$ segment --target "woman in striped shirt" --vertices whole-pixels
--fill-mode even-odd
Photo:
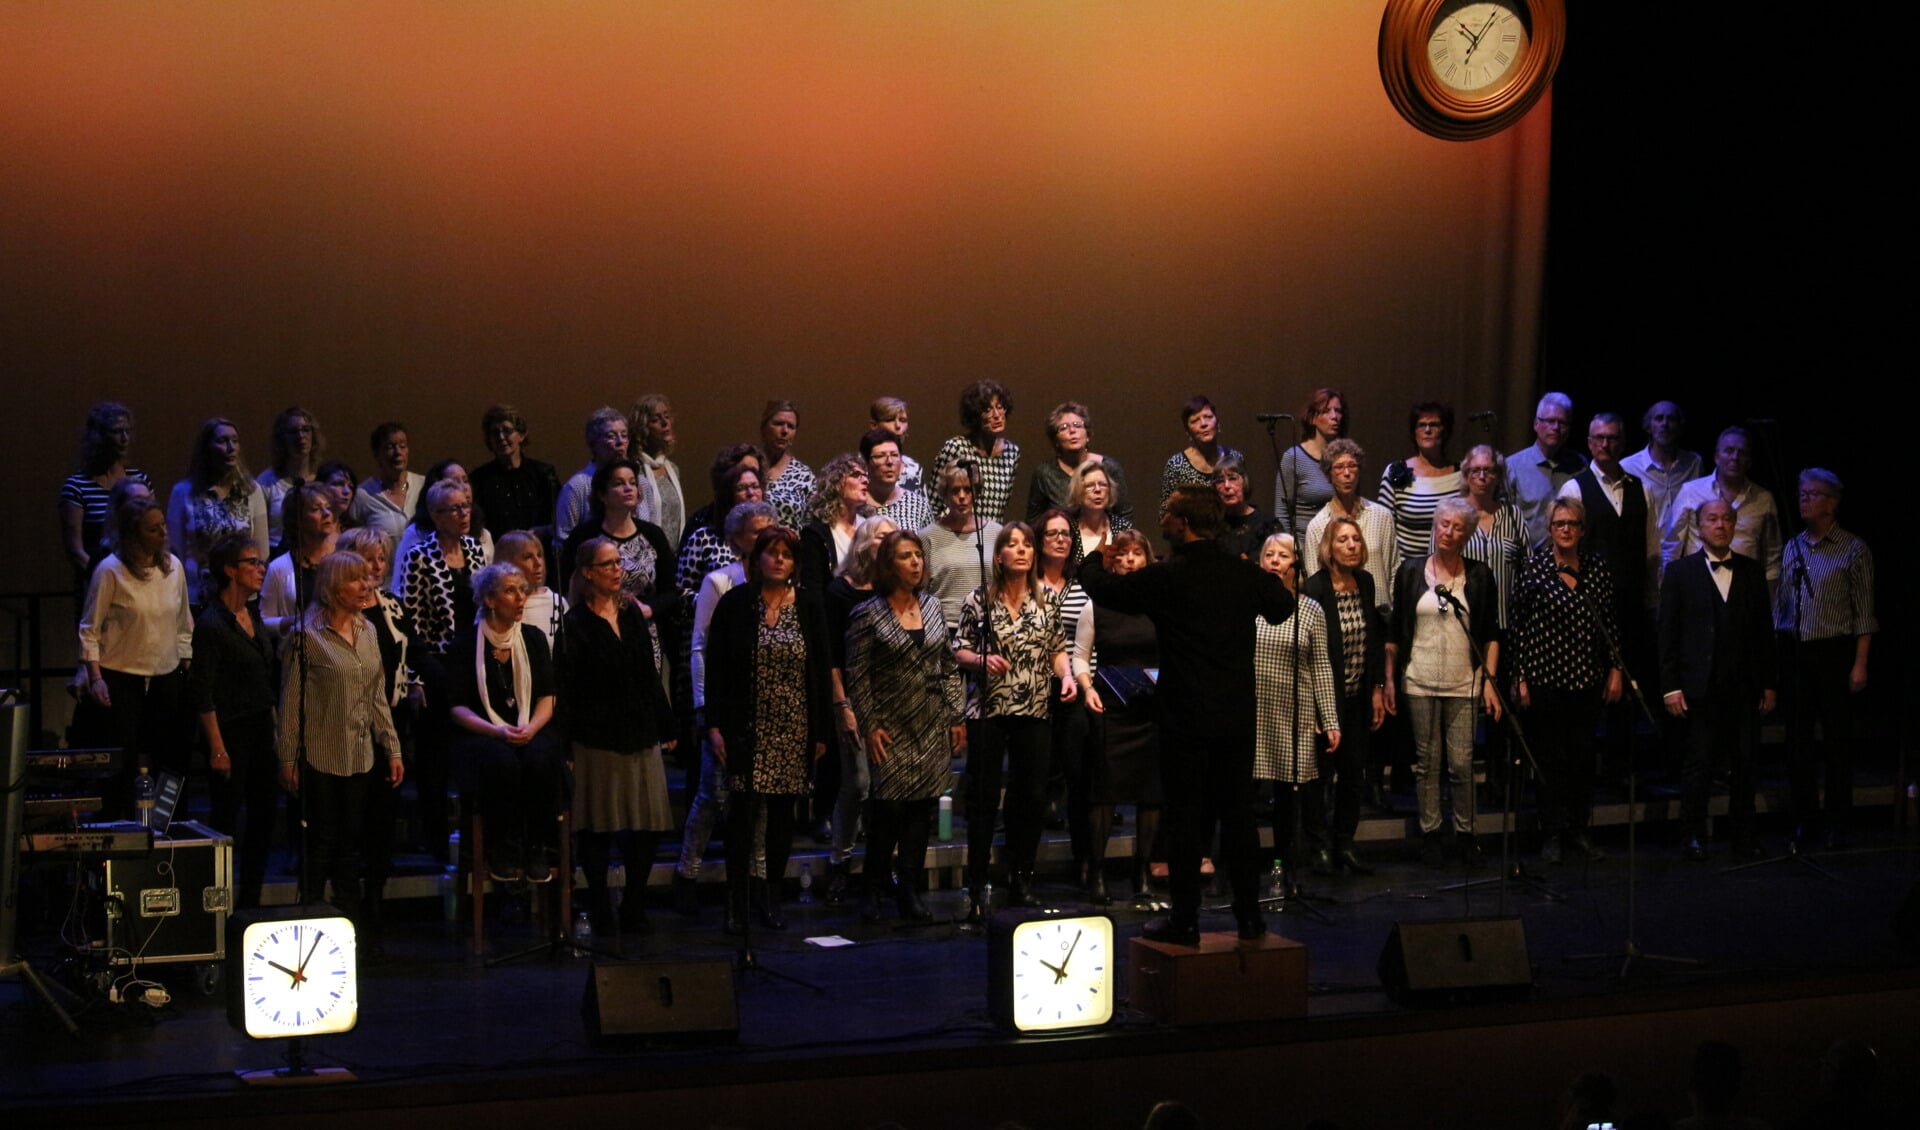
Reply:
[[[1403,561],[1428,555],[1433,517],[1442,499],[1458,494],[1463,480],[1459,468],[1446,453],[1455,420],[1451,406],[1438,400],[1415,403],[1409,414],[1409,427],[1417,452],[1409,459],[1388,464],[1382,476],[1378,501],[1393,514],[1398,552]]]

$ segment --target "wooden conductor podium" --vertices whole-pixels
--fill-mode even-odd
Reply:
[[[1202,934],[1198,947],[1162,943],[1136,937],[1129,948],[1131,1006],[1158,1021],[1179,1026],[1244,1022],[1305,1017],[1307,1010],[1308,951],[1304,945],[1271,932],[1257,941],[1241,941],[1234,932]]]

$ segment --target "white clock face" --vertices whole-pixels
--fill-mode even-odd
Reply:
[[[246,1032],[253,1037],[302,1036],[350,1031],[357,1021],[356,939],[351,921],[343,917],[262,922],[248,925],[243,940],[243,967]]]
[[[1472,1],[1444,3],[1429,35],[1427,55],[1434,74],[1442,84],[1465,95],[1495,88],[1506,78],[1526,52],[1529,42],[1528,29],[1513,3]]]
[[[1115,965],[1111,920],[1103,917],[1043,920],[1022,923],[1013,933],[1012,1019],[1022,1031],[1044,1031],[1102,1025],[1112,1018]]]

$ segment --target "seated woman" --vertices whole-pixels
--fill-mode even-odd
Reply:
[[[550,878],[560,792],[562,748],[549,728],[554,712],[556,683],[546,635],[521,624],[528,588],[525,576],[513,564],[495,563],[480,570],[473,579],[474,598],[481,611],[480,619],[457,636],[447,659],[454,730],[450,754],[462,781],[462,794],[479,796],[479,813],[485,818],[486,864],[493,880],[543,882]]]
[[[189,673],[189,695],[208,746],[214,796],[211,825],[234,836],[237,874],[234,897],[240,908],[259,906],[279,803],[279,786],[274,727],[278,693],[276,642],[253,603],[260,591],[266,567],[258,546],[241,536],[216,543],[209,555],[210,570],[217,581],[217,598],[200,614],[193,637],[194,662]]]
[[[868,471],[865,461],[855,454],[843,454],[827,462],[817,474],[815,487],[808,500],[807,521],[800,529],[800,583],[818,593],[823,593],[848,551],[860,520],[874,511],[868,493]]]
[[[208,551],[217,540],[236,535],[249,537],[258,545],[268,545],[270,533],[265,494],[252,479],[243,463],[238,428],[227,418],[213,417],[203,423],[196,437],[187,477],[174,484],[168,504],[167,521],[176,553],[185,568],[188,596],[197,608],[213,598],[210,574],[203,580]]]
[[[1341,744],[1341,721],[1323,611],[1314,601],[1297,601],[1294,616],[1279,625],[1258,618],[1255,659],[1258,709],[1254,777],[1275,784],[1273,837],[1276,856],[1282,865],[1289,895],[1297,890],[1297,831],[1303,841],[1316,874],[1332,873],[1316,735],[1325,733],[1330,750],[1337,752]],[[1290,592],[1297,593],[1297,559],[1292,534],[1275,533],[1261,546],[1259,567],[1280,577]]]
[[[813,762],[823,756],[832,734],[830,673],[832,658],[820,598],[797,585],[798,535],[776,526],[761,533],[748,557],[746,583],[731,589],[718,602],[708,635],[704,668],[707,737],[716,760],[725,767],[734,798],[728,812],[728,845],[733,854],[752,841],[755,805],[743,802],[743,790],[765,806],[767,875],[758,901],[762,924],[773,931],[786,928],[780,900],[793,839],[795,800],[807,794]],[[729,866],[726,929],[731,934],[744,928],[749,888],[747,868]]]
[[[1150,860],[1159,828],[1163,797],[1160,772],[1160,747],[1149,682],[1139,678],[1119,684],[1129,693],[1102,693],[1099,671],[1103,664],[1117,681],[1123,672],[1137,673],[1161,666],[1156,632],[1151,617],[1092,604],[1076,621],[1071,664],[1093,720],[1092,748],[1081,766],[1083,781],[1074,790],[1087,806],[1088,843],[1087,886],[1090,900],[1101,906],[1111,902],[1104,861],[1118,803],[1137,806],[1133,876],[1135,901],[1150,902]],[[1152,562],[1150,542],[1144,532],[1128,529],[1113,533],[1114,556],[1105,568],[1114,575],[1132,574]]]
[[[362,917],[367,797],[377,783],[396,790],[405,778],[402,753],[385,692],[384,668],[375,632],[361,611],[375,597],[368,562],[356,553],[337,552],[318,563],[313,602],[289,634],[282,653],[281,702],[277,743],[282,787],[300,795],[307,826],[303,899],[319,902],[324,884],[332,882],[332,903],[353,919]]]
[[[616,927],[608,881],[613,839],[618,836],[627,878],[627,894],[620,907],[617,929],[637,935],[651,930],[642,897],[661,836],[673,828],[662,751],[673,749],[672,714],[658,672],[644,617],[625,593],[621,550],[611,539],[596,536],[578,545],[560,672],[574,766],[573,819],[581,835],[581,861],[588,892],[588,913],[596,930],[610,934]]]
[[[917,533],[897,530],[880,540],[873,568],[873,587],[878,596],[855,609],[847,629],[846,680],[852,711],[861,720],[870,784],[863,920],[876,920],[889,879],[896,880],[895,899],[901,920],[928,921],[932,916],[921,897],[929,826],[938,797],[948,785],[951,758],[965,742],[963,690],[937,599],[923,591],[926,575],[924,548]]]

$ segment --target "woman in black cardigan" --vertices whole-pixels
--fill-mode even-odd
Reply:
[[[1315,871],[1324,873],[1336,867],[1360,876],[1373,873],[1353,850],[1370,735],[1395,707],[1385,668],[1387,625],[1379,612],[1372,577],[1365,569],[1368,549],[1360,526],[1350,518],[1336,517],[1328,523],[1317,551],[1321,568],[1305,581],[1302,595],[1321,604],[1338,698],[1342,740],[1338,749],[1321,749],[1320,779],[1333,778],[1333,848],[1330,858],[1312,860]]]
[[[1454,822],[1462,861],[1471,867],[1485,861],[1474,839],[1475,809],[1472,766],[1476,698],[1496,721],[1502,708],[1492,682],[1499,665],[1497,585],[1485,564],[1465,558],[1461,551],[1478,518],[1473,503],[1455,494],[1439,503],[1432,525],[1434,553],[1403,561],[1395,578],[1393,629],[1387,652],[1387,679],[1390,684],[1398,673],[1405,681],[1402,704],[1409,711],[1418,759],[1414,769],[1423,842],[1422,857],[1431,867],[1444,864],[1445,850],[1441,827],[1439,774],[1443,763],[1453,779]],[[1463,634],[1455,617],[1463,604],[1469,630]],[[1476,649],[1484,658],[1484,666],[1476,662]]]
[[[761,533],[747,559],[747,583],[731,589],[716,606],[706,643],[705,706],[710,748],[727,773],[734,800],[727,814],[729,854],[746,855],[734,846],[752,843],[755,806],[742,802],[751,795],[766,811],[765,849],[768,878],[758,901],[763,925],[776,931],[785,927],[779,899],[793,840],[795,799],[807,793],[814,761],[823,756],[832,735],[831,653],[824,610],[818,596],[797,585],[798,537],[791,529],[773,527]],[[726,929],[730,934],[743,930],[748,896],[747,868],[729,866]]]
[[[673,829],[662,751],[673,749],[673,717],[654,662],[654,651],[643,615],[624,591],[621,548],[610,538],[595,537],[578,544],[571,606],[564,617],[559,671],[560,695],[574,763],[573,816],[581,837],[582,865],[588,888],[590,917],[596,930],[610,931],[614,924],[607,881],[612,837],[618,834],[629,881],[618,924],[629,934],[648,930],[641,897],[661,835]]]

